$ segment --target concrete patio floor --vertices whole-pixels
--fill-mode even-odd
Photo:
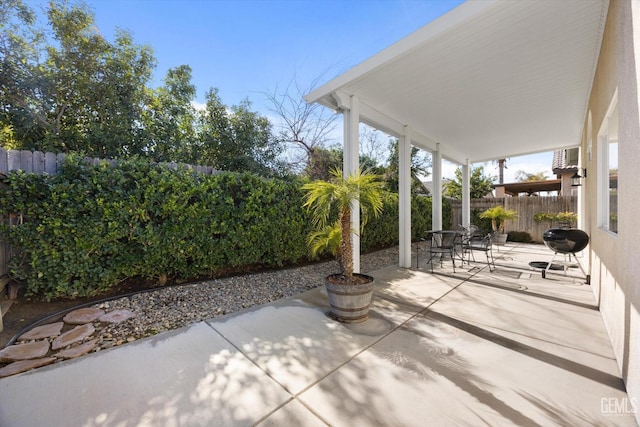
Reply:
[[[633,426],[637,425],[602,320],[591,291],[574,267],[566,276],[560,272],[541,277],[540,272],[527,269],[529,260],[549,261],[552,253],[541,245],[509,245],[494,253],[499,268],[491,273],[482,262],[463,266],[454,275],[449,262],[431,274],[428,268],[406,269],[391,267],[373,272],[377,283],[370,319],[362,324],[342,325],[327,318],[327,301],[323,286],[301,295],[108,350],[0,380],[0,426],[336,426],[469,426],[484,425]]]

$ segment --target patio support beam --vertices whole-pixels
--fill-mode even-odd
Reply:
[[[360,118],[359,99],[355,96],[351,96],[349,100],[349,109],[343,111],[344,142],[343,159],[343,175],[345,178],[349,175],[357,171],[359,167],[359,126]],[[354,232],[352,233],[353,253],[353,265],[354,273],[360,273],[360,239],[359,235],[360,225],[360,210],[359,201],[353,203],[351,211],[351,227]]]
[[[465,163],[461,166],[462,178],[462,217],[461,219],[463,227],[468,228],[470,224],[470,166],[468,158]]]
[[[405,127],[404,133],[399,139],[399,165],[398,169],[399,177],[399,266],[402,268],[411,268],[411,167],[411,131],[409,127]]]
[[[432,152],[432,180],[433,184],[432,189],[432,230],[442,230],[442,183],[441,185],[442,177],[442,154],[440,150],[440,144],[438,143],[434,152]]]

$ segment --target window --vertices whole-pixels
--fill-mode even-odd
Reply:
[[[600,227],[613,233],[618,233],[618,150],[618,118],[617,89],[598,135],[599,149],[598,173],[600,178],[598,189],[598,200],[601,207],[598,220]]]
[[[608,177],[609,209],[609,224],[608,229],[613,232],[617,233],[618,207],[618,119],[618,111],[617,105],[611,118],[608,143]]]
[[[566,167],[578,166],[579,162],[579,148],[571,148],[573,149],[569,149],[565,150],[565,163]]]

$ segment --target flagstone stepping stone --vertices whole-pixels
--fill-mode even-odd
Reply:
[[[62,328],[64,324],[62,321],[37,327],[36,327],[21,335],[17,340],[22,341],[36,340],[46,338],[56,337],[60,335]]]
[[[34,359],[41,358],[46,355],[49,350],[49,341],[38,341],[32,343],[13,345],[6,347],[0,351],[0,363],[5,363],[28,359]]]
[[[1,378],[28,371],[32,369],[44,366],[51,364],[56,361],[56,357],[49,357],[47,358],[42,358],[38,359],[26,360],[14,362],[1,368],[0,369],[0,378]]]
[[[53,355],[56,357],[64,359],[69,359],[76,358],[83,355],[88,353],[96,347],[98,340],[94,339],[84,343],[59,352]]]
[[[71,312],[64,316],[63,321],[68,324],[75,325],[85,324],[92,322],[97,319],[105,313],[102,309],[96,308],[91,307],[89,308],[83,308],[75,310]]]
[[[98,318],[99,322],[111,323],[113,324],[120,323],[136,316],[132,311],[121,309],[123,310],[114,310],[103,315]]]
[[[71,330],[64,333],[58,337],[54,340],[51,347],[54,351],[83,340],[95,332],[94,326],[90,323],[79,326],[77,326]]]

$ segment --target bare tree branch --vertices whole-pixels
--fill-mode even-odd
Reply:
[[[273,91],[264,93],[272,107],[268,109],[279,118],[280,122],[273,125],[278,129],[278,141],[284,144],[292,144],[304,150],[306,154],[306,162],[308,163],[314,154],[316,148],[328,145],[333,139],[331,135],[335,128],[338,115],[319,104],[310,104],[305,101],[303,96],[311,91],[319,84],[325,73],[323,73],[306,86],[302,86],[295,75],[283,89],[276,87]]]
[[[370,158],[370,159],[375,160],[377,164],[383,164],[388,162],[389,152],[389,142],[391,137],[374,128],[364,124],[361,124],[360,129],[360,148],[361,154]]]

